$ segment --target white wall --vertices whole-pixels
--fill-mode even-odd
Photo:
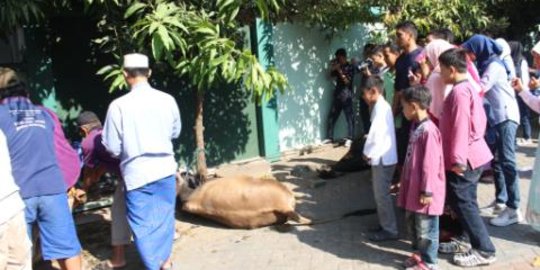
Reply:
[[[330,40],[326,34],[317,28],[310,28],[300,25],[286,23],[277,25],[274,29],[273,37],[275,64],[278,69],[285,73],[288,78],[291,88],[288,92],[278,98],[280,151],[284,151],[312,144],[318,143],[326,137],[326,121],[332,100],[333,85],[332,80],[328,74],[328,66],[336,50],[342,47],[346,48],[349,56],[359,58],[368,35],[366,28],[360,25],[353,27],[349,30],[336,35]],[[335,126],[334,138],[343,138],[346,134],[346,124],[343,113]]]

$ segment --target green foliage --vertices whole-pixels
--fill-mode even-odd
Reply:
[[[70,8],[71,4],[70,0],[0,0],[0,34],[4,34],[9,33],[15,29],[16,27],[31,23],[40,22],[48,16],[57,12],[57,10],[61,10],[66,8]]]
[[[104,67],[97,71],[96,75],[104,76],[104,80],[108,80],[110,81],[110,85],[109,92],[112,92],[118,89],[126,88],[127,87],[127,83],[126,83],[124,78],[123,77],[123,71],[121,66],[116,64],[113,64],[105,66]]]
[[[238,30],[241,26],[238,16],[241,10],[251,5],[257,10],[257,14],[269,16],[271,12],[278,12],[281,7],[279,0],[263,0],[247,1],[224,0],[192,2],[188,1],[170,1],[160,0],[144,2],[138,1],[122,2],[118,0],[118,6],[110,6],[98,25],[105,35],[94,41],[102,48],[109,48],[111,53],[119,60],[126,50],[148,52],[160,67],[165,67],[189,79],[191,85],[200,91],[204,91],[224,82],[231,83],[241,82],[245,89],[252,92],[255,101],[272,97],[275,90],[283,91],[288,85],[285,76],[272,67],[265,70],[254,55],[244,47],[242,36]],[[125,87],[121,82],[122,74],[117,64],[102,68],[98,73],[111,83],[111,90]],[[102,7],[98,0],[87,0],[91,8]]]
[[[352,25],[359,23],[372,23],[377,21],[377,15],[374,11],[368,0],[314,0],[310,1],[300,0],[289,0],[288,6],[293,7],[288,10],[287,18],[291,20],[305,22],[313,26],[317,26],[334,33],[347,28]]]
[[[418,26],[420,34],[425,35],[432,29],[441,28],[448,28],[455,34],[458,39],[463,39],[468,37],[475,33],[488,29],[491,24],[499,24],[504,23],[504,18],[495,19],[486,12],[490,2],[482,0],[384,0],[379,1],[372,1],[372,4],[380,7],[385,11],[382,20],[389,29],[393,29],[395,25],[402,21],[408,20],[412,21]]]
[[[33,20],[43,18],[44,16],[43,12],[39,4],[34,1],[30,0],[5,0],[0,3],[0,23],[7,32],[8,32],[14,29],[18,26],[20,22],[27,23]],[[17,9],[20,12],[12,12]]]
[[[97,27],[103,36],[94,40],[98,52],[113,55],[119,63],[122,55],[128,52],[138,51],[151,55],[161,69],[167,66],[171,70],[188,78],[193,86],[202,91],[222,82],[242,82],[246,90],[253,91],[255,99],[271,96],[275,89],[283,90],[286,86],[287,79],[275,69],[264,70],[253,54],[242,46],[242,36],[238,29],[244,25],[251,25],[257,17],[274,22],[293,21],[320,27],[334,33],[356,23],[382,23],[391,31],[397,23],[404,20],[412,20],[418,25],[422,35],[435,28],[445,27],[452,30],[458,38],[465,38],[476,32],[496,26],[503,29],[507,27],[503,18],[493,18],[504,10],[504,15],[512,17],[512,23],[524,22],[510,7],[516,5],[531,7],[540,1],[478,0],[300,0],[83,0],[88,15],[98,19]],[[38,22],[63,9],[70,9],[76,0],[2,0],[0,4],[0,32],[8,32],[18,25]],[[121,87],[118,68],[105,68],[99,71],[111,82],[112,90]],[[379,32],[372,37],[379,41],[387,37]],[[529,25],[539,20],[526,20]],[[519,28],[531,29],[530,25]]]

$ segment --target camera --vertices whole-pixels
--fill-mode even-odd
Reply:
[[[357,67],[358,70],[371,69],[373,66],[373,61],[369,58],[365,60],[360,63]]]

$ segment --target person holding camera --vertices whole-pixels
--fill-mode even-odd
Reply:
[[[354,68],[347,60],[347,54],[345,48],[341,48],[336,51],[335,56],[336,57],[331,63],[331,76],[335,78],[335,89],[333,95],[333,102],[330,111],[327,124],[327,136],[323,143],[323,144],[334,143],[333,133],[335,124],[342,111],[344,112],[347,123],[348,134],[344,144],[348,147],[351,145],[354,132],[354,120],[352,96],[352,85],[354,74]]]
[[[383,80],[384,84],[384,96],[387,101],[393,101],[394,91],[394,75],[390,70],[385,59],[385,46],[381,45],[377,45],[367,53],[368,58],[366,61],[368,64],[368,66],[362,69],[363,74],[368,77],[371,76],[378,76]]]

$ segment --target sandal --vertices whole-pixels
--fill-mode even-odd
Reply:
[[[414,253],[402,263],[405,268],[409,268],[414,266],[422,262],[422,261],[419,255],[415,253]]]
[[[432,268],[423,262],[421,261],[415,265],[411,266],[412,267],[407,267],[406,270],[432,270]]]

